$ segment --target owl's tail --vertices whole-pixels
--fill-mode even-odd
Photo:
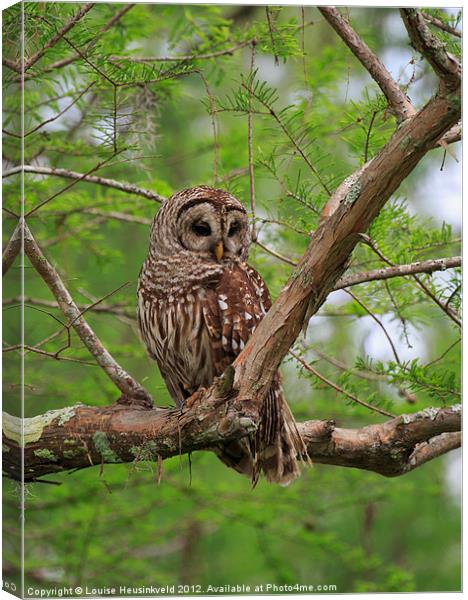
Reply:
[[[261,421],[255,437],[255,458],[252,473],[252,481],[255,486],[262,471],[268,481],[282,485],[287,485],[300,476],[301,472],[298,462],[300,459],[303,463],[311,464],[305,443],[298,429],[293,415],[283,396],[279,383],[273,386],[264,401],[262,408]]]
[[[224,464],[249,477],[254,487],[257,483],[262,472],[268,481],[285,486],[301,475],[298,460],[310,465],[311,461],[308,455],[305,443],[297,428],[295,420],[289,407],[283,397],[279,382],[275,382],[264,401],[262,408],[261,420],[256,434],[251,438],[245,438],[231,442],[216,450],[216,454]]]

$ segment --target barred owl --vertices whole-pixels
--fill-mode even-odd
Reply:
[[[177,193],[164,203],[156,215],[151,229],[149,251],[140,273],[138,288],[138,319],[140,331],[150,357],[156,360],[171,396],[178,407],[182,407],[186,399],[201,387],[208,387],[238,355],[271,305],[268,289],[260,275],[246,263],[250,241],[249,226],[245,208],[234,196],[222,190],[201,186]],[[235,441],[214,450],[224,463],[249,476],[255,485],[262,471],[270,482],[287,484],[299,475],[297,458],[307,459],[307,451],[282,392],[278,373],[263,403],[258,429],[251,439]]]

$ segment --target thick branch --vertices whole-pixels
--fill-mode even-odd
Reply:
[[[162,459],[199,450],[209,450],[220,444],[250,434],[255,426],[234,398],[228,402],[213,388],[204,396],[192,396],[191,406],[183,411],[166,409],[146,410],[115,405],[107,408],[78,406],[51,411],[42,415],[24,420],[24,472],[26,481],[33,481],[46,474],[108,463],[116,463]],[[314,462],[370,470],[386,476],[400,475],[457,446],[460,439],[449,432],[459,432],[461,425],[461,409],[458,405],[446,408],[429,408],[413,414],[398,416],[382,424],[370,425],[360,429],[336,428],[333,421],[309,421],[298,425],[307,445],[310,456]],[[21,420],[4,413],[3,426],[4,469],[10,478],[21,479]]]
[[[7,273],[21,249],[22,241],[22,229],[19,222],[18,223],[3,252],[2,257],[2,277]]]
[[[141,188],[133,184],[120,182],[115,180],[92,175],[87,175],[66,169],[45,167],[30,165],[24,165],[23,167],[18,166],[3,172],[3,177],[8,177],[19,173],[23,170],[27,173],[34,173],[42,175],[51,175],[76,180],[81,180],[85,182],[92,183],[115,189],[124,192],[137,195],[158,202],[163,202],[165,198],[154,192],[145,188]]]
[[[416,111],[404,93],[393,79],[389,72],[381,61],[357,34],[347,21],[343,18],[338,10],[334,7],[318,7],[321,13],[354,54],[376,82],[381,89],[398,119],[398,121],[402,121],[415,114]]]
[[[463,37],[462,36],[461,32],[455,28],[445,23],[441,20],[427,13],[422,13],[424,19],[436,27],[446,32],[459,38]]]
[[[149,393],[121,367],[104,347],[102,343],[87,323],[61,279],[57,271],[49,262],[40,249],[26,224],[24,224],[24,251],[30,261],[49,288],[56,299],[61,310],[69,321],[68,326],[73,328],[86,347],[111,380],[126,397],[135,399],[147,406],[152,406],[152,401]]]
[[[461,67],[456,57],[449,53],[446,49],[445,44],[438,39],[431,31],[427,24],[423,15],[419,10],[412,8],[401,8],[400,13],[411,41],[413,47],[423,55],[431,65],[437,75],[452,89],[460,86],[461,76]]]
[[[270,310],[261,322],[244,350],[235,361],[236,375],[235,380],[241,391],[241,398],[263,398],[279,365],[301,330],[322,305],[347,267],[351,253],[361,237],[393,193],[440,137],[458,121],[460,116],[460,100],[458,92],[447,96],[437,95],[414,117],[403,122],[383,149],[370,161],[345,181],[335,192],[327,204],[327,208],[303,258]]]

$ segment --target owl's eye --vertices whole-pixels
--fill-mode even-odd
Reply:
[[[206,237],[211,235],[211,228],[209,224],[203,221],[199,221],[194,223],[193,222],[192,229],[197,235]]]
[[[239,222],[235,221],[237,222],[232,223],[230,227],[228,232],[228,236],[231,237],[235,235],[239,230],[240,229],[240,225]]]

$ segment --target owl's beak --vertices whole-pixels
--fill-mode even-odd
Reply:
[[[223,242],[222,240],[219,240],[216,244],[214,248],[214,253],[218,262],[220,262],[223,257],[224,253],[224,249]]]

